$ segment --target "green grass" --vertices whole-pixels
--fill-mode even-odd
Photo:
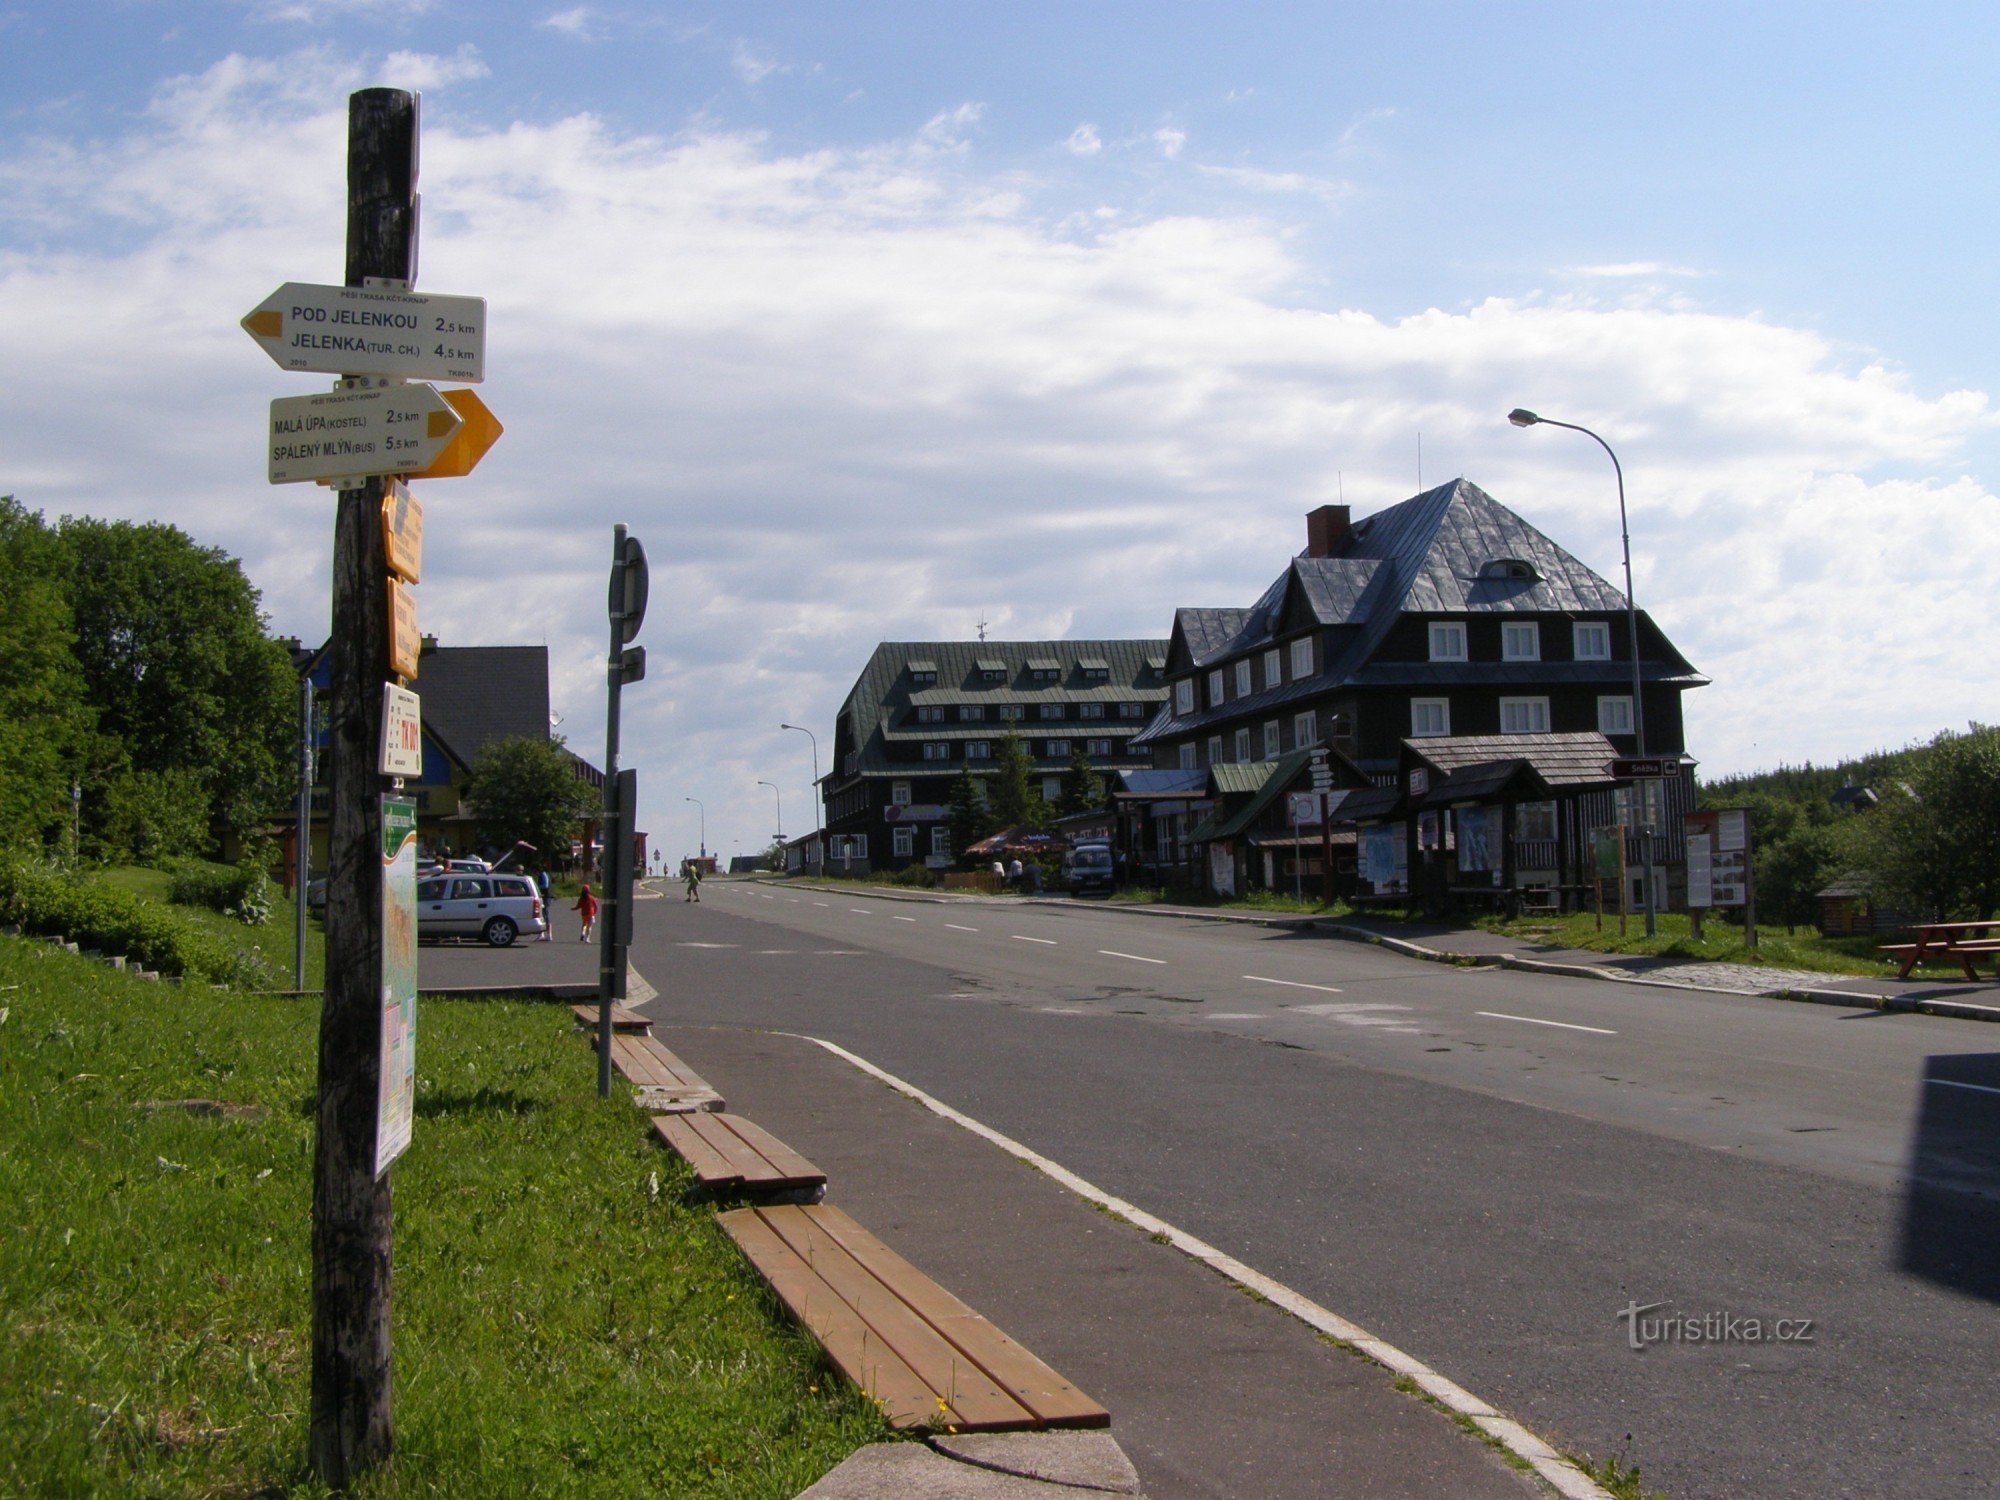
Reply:
[[[111,973],[44,945],[0,937],[0,1471],[0,1493],[87,1495],[317,1495],[303,1468],[308,1404],[311,1172],[317,1004],[213,991],[183,991]],[[594,1061],[561,1007],[426,1001],[420,1016],[418,1114],[412,1148],[395,1168],[394,1386],[397,1457],[352,1492],[365,1497],[524,1494],[791,1495],[883,1428],[871,1406],[827,1371],[811,1341],[789,1328],[707,1211],[682,1205],[687,1169],[651,1141],[628,1102],[596,1100]],[[241,1118],[143,1106],[192,1097],[246,1107]]]
[[[1616,915],[1606,914],[1601,932],[1592,914],[1527,917],[1512,921],[1481,917],[1475,924],[1484,930],[1557,946],[1611,953],[1642,954],[1712,962],[1724,962],[1852,976],[1892,977],[1899,966],[1877,954],[1878,937],[1827,938],[1806,927],[1789,934],[1781,927],[1758,926],[1758,947],[1748,948],[1743,928],[1711,918],[1705,922],[1705,938],[1695,940],[1687,914],[1664,912],[1656,916],[1657,936],[1645,937],[1642,915],[1627,918],[1627,934],[1620,937]],[[1919,976],[1959,972],[1956,962],[1920,968]]]
[[[172,909],[233,948],[249,948],[264,965],[272,988],[294,989],[296,951],[295,904],[284,896],[282,887],[273,882],[269,892],[269,918],[255,927],[199,905],[175,905]],[[115,866],[94,873],[106,883],[149,900],[167,904],[172,878],[167,872],[140,866]],[[304,990],[320,991],[324,982],[324,931],[319,919],[308,915]]]

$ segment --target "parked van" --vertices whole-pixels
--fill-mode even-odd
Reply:
[[[538,937],[547,927],[542,900],[532,879],[524,875],[451,873],[421,880],[416,890],[419,939],[478,938],[495,947],[509,947],[521,933]]]
[[[1109,896],[1115,887],[1115,862],[1111,844],[1104,840],[1091,840],[1077,843],[1065,855],[1062,874],[1063,882],[1070,895],[1075,896],[1096,892]]]

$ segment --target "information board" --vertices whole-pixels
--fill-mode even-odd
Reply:
[[[413,1129],[418,944],[416,902],[417,802],[409,797],[383,796],[381,803],[382,849],[381,915],[382,955],[377,1124],[374,1169],[378,1179],[409,1146]]]

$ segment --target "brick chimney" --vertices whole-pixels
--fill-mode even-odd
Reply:
[[[1338,551],[1346,539],[1350,522],[1350,508],[1343,504],[1326,504],[1307,514],[1308,542],[1305,555],[1309,557],[1330,557]]]

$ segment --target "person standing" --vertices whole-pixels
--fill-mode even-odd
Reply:
[[[684,901],[700,903],[699,891],[702,875],[698,862],[688,858],[683,864],[683,877],[686,888]]]
[[[581,921],[580,941],[590,942],[599,906],[598,900],[594,895],[589,884],[582,885],[580,897],[571,909],[579,913]]]
[[[540,894],[545,918],[544,925],[539,941],[546,942],[552,941],[553,922],[552,918],[553,910],[550,902],[551,882],[548,869],[544,866],[537,869],[535,883]]]

